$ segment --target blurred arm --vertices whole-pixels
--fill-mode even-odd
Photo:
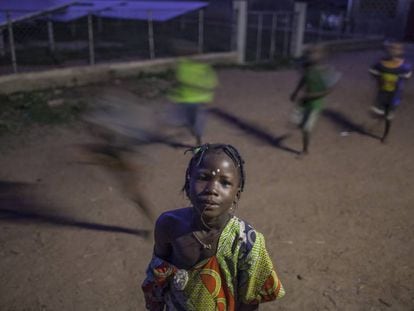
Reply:
[[[379,76],[381,75],[380,64],[381,63],[376,63],[369,68],[369,73],[370,73],[375,76]]]
[[[400,75],[401,78],[408,79],[412,76],[412,71],[410,71],[406,73]]]
[[[304,88],[305,82],[305,77],[303,76],[299,81],[296,87],[292,93],[290,97],[291,101],[295,101],[296,98],[298,93],[302,88],[303,86]]]

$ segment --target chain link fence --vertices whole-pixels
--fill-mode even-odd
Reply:
[[[9,22],[0,28],[0,74],[7,74],[15,72],[25,72],[104,63],[139,60],[186,55],[190,54],[231,51],[234,46],[234,22],[232,17],[218,20],[206,15],[204,10],[198,10],[162,22],[151,19],[151,12],[147,13],[148,18],[143,20],[108,18],[92,14],[67,22],[52,20],[50,14],[38,15],[32,18],[20,21],[13,21],[8,12],[1,12]]]
[[[292,34],[295,26],[295,13],[291,11],[278,11],[274,12],[270,11],[250,11],[248,14],[248,22],[246,46],[246,60],[259,62],[262,61],[272,61],[279,59],[288,58],[290,55],[290,46]]]
[[[202,53],[234,51],[236,44],[237,19],[234,11],[228,10],[220,15],[217,11],[211,14],[204,8],[161,21],[152,17],[158,12],[128,12],[132,15],[140,15],[140,20],[108,17],[95,12],[70,20],[60,20],[55,17],[64,16],[66,11],[64,10],[36,14],[29,18],[17,20],[13,17],[14,12],[0,12],[0,19],[9,21],[0,25],[0,74],[35,71],[78,66],[179,56]],[[308,43],[355,38],[363,38],[372,35],[387,35],[391,30],[396,31],[401,20],[401,8],[396,0],[361,0],[349,11],[307,10],[303,43]],[[246,61],[251,62],[271,61],[289,58],[292,51],[292,37],[298,27],[297,14],[293,11],[247,11]],[[173,11],[164,13],[174,15]],[[70,12],[76,15],[76,10]]]
[[[307,12],[306,28],[305,33],[305,43],[356,38],[362,38],[376,36],[399,38],[403,36],[404,29],[410,1],[404,0],[359,0],[349,2],[351,5],[345,10],[337,10],[320,7],[316,9],[309,8]]]
[[[74,32],[73,29],[74,23],[60,23],[54,22],[50,19],[48,14],[36,14],[34,17],[20,21],[13,21],[9,12],[3,12],[8,24],[0,28],[0,41],[2,42],[3,50],[0,54],[0,74],[33,71],[68,66],[88,64],[88,44],[87,27],[82,27],[84,31]]]

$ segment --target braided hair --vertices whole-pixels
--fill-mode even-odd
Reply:
[[[185,183],[182,190],[186,193],[187,197],[189,197],[190,179],[194,168],[200,165],[205,155],[210,152],[214,152],[221,151],[225,153],[233,162],[236,168],[239,172],[240,181],[239,184],[239,193],[243,191],[245,183],[245,178],[244,161],[236,148],[231,145],[227,144],[206,144],[186,150],[185,154],[190,151],[193,153],[193,157],[192,157],[186,170]]]

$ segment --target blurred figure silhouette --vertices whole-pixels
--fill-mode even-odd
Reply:
[[[118,181],[124,194],[135,203],[137,208],[142,211],[147,218],[151,221],[153,220],[153,215],[151,205],[147,199],[142,188],[142,183],[147,180],[143,178],[144,172],[144,164],[142,160],[138,161],[136,151],[132,148],[115,144],[110,141],[106,142],[93,144],[86,144],[81,146],[83,152],[90,162],[100,165],[109,171]]]
[[[320,113],[323,107],[323,99],[332,89],[339,80],[341,75],[331,67],[321,64],[326,55],[326,51],[323,45],[312,45],[304,53],[302,68],[303,69],[302,76],[290,97],[291,101],[295,102],[300,91],[304,89],[301,96],[297,101],[298,105],[295,110],[294,121],[299,127],[302,133],[302,150],[301,154],[304,155],[308,153],[309,149],[310,136]]]
[[[173,122],[177,125],[187,127],[196,141],[196,145],[201,145],[206,121],[206,116],[205,105],[213,101],[214,91],[217,85],[217,77],[215,71],[210,65],[193,60],[187,59],[182,59],[177,63],[176,70],[176,85],[171,91],[168,97],[175,105],[175,114]]]
[[[95,105],[99,108],[83,117],[89,128],[99,140],[99,142],[81,145],[82,154],[90,162],[101,165],[108,170],[118,180],[123,191],[145,215],[148,219],[153,220],[152,210],[143,190],[143,182],[149,182],[144,176],[144,169],[150,159],[141,152],[143,146],[150,144],[164,141],[165,137],[157,111],[151,106],[139,103],[139,98],[127,91],[118,89],[109,89],[95,99]]]
[[[390,131],[392,119],[393,119],[395,110],[399,105],[401,101],[403,84],[403,80],[411,77],[412,73],[412,66],[404,58],[404,47],[402,43],[394,42],[387,42],[385,45],[386,55],[372,66],[369,71],[373,75],[376,77],[378,84],[378,92],[375,106],[371,106],[371,110],[376,116],[384,119],[385,123],[384,131],[381,140],[384,144]]]

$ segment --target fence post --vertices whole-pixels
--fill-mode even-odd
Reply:
[[[236,32],[235,17],[234,10],[232,10],[231,15],[231,28],[230,47],[230,51],[235,51],[236,49]]]
[[[319,17],[318,21],[317,38],[317,40],[315,41],[320,42],[322,39],[322,34],[323,28],[322,30],[323,22],[323,14],[321,11]]]
[[[154,35],[153,22],[152,15],[152,11],[148,11],[148,35],[149,45],[150,59],[154,59],[155,57],[155,52]]]
[[[77,28],[76,21],[72,21],[70,24],[70,32],[72,37],[75,37],[77,34]]]
[[[293,21],[295,18],[295,13],[294,13],[290,15],[290,16],[286,14],[284,16],[284,27],[285,25],[283,32],[283,55],[287,57],[288,55],[289,57],[289,30],[292,31],[293,31]]]
[[[3,29],[0,29],[0,56],[4,57],[6,54],[5,47],[4,36]]]
[[[256,51],[256,61],[259,61],[261,56],[262,41],[263,19],[263,14],[259,13],[258,14],[258,19],[257,32]]]
[[[9,41],[11,56],[11,58],[13,70],[14,73],[17,73],[17,64],[15,47],[14,36],[12,23],[9,12],[8,14],[7,12],[8,31],[9,35]]]
[[[103,31],[103,21],[102,17],[98,16],[97,19],[97,26],[98,32],[100,35]]]
[[[199,15],[198,34],[198,51],[200,54],[203,53],[204,47],[204,10],[202,9],[200,10],[199,11]]]
[[[88,30],[89,48],[89,61],[90,65],[94,65],[95,63],[95,56],[94,43],[93,24],[93,17],[92,13],[89,13],[88,16]]]
[[[412,1],[398,1],[397,4],[396,16],[400,17],[400,23],[398,23],[397,29],[394,30],[394,37],[398,38],[399,39],[403,39],[405,36],[405,30],[409,16],[410,12],[410,6],[414,4]]]
[[[48,19],[47,24],[48,35],[49,43],[49,48],[51,52],[54,52],[55,50],[55,44],[54,33],[53,24],[52,20]]]
[[[236,44],[237,48],[237,59],[239,64],[245,63],[245,57],[247,30],[247,0],[239,0],[234,2],[234,7],[237,11],[237,40]]]
[[[305,28],[306,16],[306,12],[307,4],[300,2],[295,2],[294,8],[295,20],[293,32],[293,37],[291,43],[290,50],[292,57],[300,57],[302,54],[303,45]]]
[[[336,29],[337,31],[337,39],[340,40],[342,36],[342,32],[343,26],[344,17],[343,17],[342,13],[341,13],[339,21],[340,21],[338,25],[337,24],[338,28]]]
[[[345,20],[346,20],[345,32],[348,34],[351,33],[351,21],[353,17],[353,0],[347,0],[347,8]]]
[[[271,32],[270,37],[270,45],[269,56],[271,60],[273,60],[275,55],[275,50],[276,46],[275,41],[277,22],[277,17],[276,13],[273,13],[272,16]]]

